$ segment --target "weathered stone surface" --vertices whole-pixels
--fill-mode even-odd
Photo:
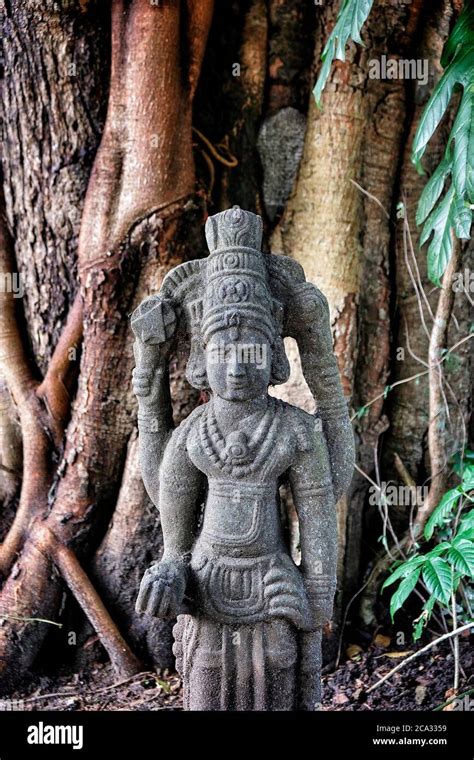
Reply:
[[[146,300],[132,316],[137,364],[134,373],[134,388],[138,398],[141,466],[147,492],[160,511],[164,543],[163,558],[144,573],[137,602],[138,611],[162,618],[179,616],[174,631],[176,664],[183,677],[186,709],[200,710],[313,710],[320,701],[321,628],[331,617],[336,581],[337,538],[335,502],[348,487],[353,467],[353,437],[332,348],[327,302],[317,288],[306,282],[301,267],[289,258],[261,253],[262,222],[259,217],[236,207],[208,219],[206,226],[209,258],[179,265],[166,276],[159,294]],[[191,341],[186,375],[193,386],[210,391],[210,400],[197,408],[172,432],[167,365],[173,343],[186,333]],[[282,339],[288,335],[298,342],[303,373],[318,406],[315,416],[268,395],[268,386],[284,383],[290,371]],[[301,565],[293,563],[284,529],[278,487],[288,481],[300,524]]]
[[[292,190],[303,151],[306,122],[305,116],[296,109],[291,107],[281,109],[267,118],[262,125],[259,133],[257,145],[263,169],[263,194],[266,212],[271,221],[281,214]]]

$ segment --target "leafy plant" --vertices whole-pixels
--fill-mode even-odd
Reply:
[[[334,58],[345,62],[345,48],[349,39],[363,45],[360,35],[361,29],[369,14],[373,4],[373,0],[342,0],[336,23],[325,45],[321,58],[323,63],[313,92],[317,105],[321,106],[321,96],[329,75]]]
[[[412,160],[422,174],[421,159],[428,143],[444,115],[454,93],[459,90],[464,91],[442,160],[426,185],[419,199],[416,218],[417,224],[424,224],[420,240],[421,246],[433,235],[428,251],[428,273],[431,280],[438,285],[452,253],[452,242],[453,234],[462,239],[469,239],[474,204],[474,0],[468,0],[444,47],[441,62],[445,70],[424,110],[413,142]],[[452,181],[444,196],[440,198],[448,178]]]
[[[398,564],[384,583],[383,589],[399,581],[399,585],[391,598],[390,609],[391,619],[421,582],[430,595],[424,604],[420,616],[414,621],[413,640],[419,639],[437,603],[444,609],[450,609],[453,596],[459,589],[462,582],[470,582],[474,577],[474,508],[468,509],[473,500],[470,495],[474,488],[474,452],[466,451],[464,457],[455,459],[454,469],[461,479],[461,484],[445,493],[427,522],[424,531],[424,539],[430,542],[436,530],[441,541],[425,554],[418,549],[410,558]],[[465,611],[470,615],[470,608]]]
[[[431,237],[427,257],[429,278],[438,286],[452,254],[454,236],[460,239],[469,239],[474,205],[474,0],[466,0],[463,10],[445,44],[440,62],[445,70],[434,90],[422,114],[412,147],[412,159],[420,173],[424,173],[420,162],[430,140],[446,112],[453,95],[462,90],[462,97],[443,158],[424,188],[418,203],[416,219],[418,225],[424,224],[420,238],[420,245],[424,245]],[[336,23],[327,41],[322,54],[322,66],[313,92],[318,106],[334,59],[345,60],[345,47],[349,39],[363,45],[360,33],[373,5],[373,0],[342,0]]]

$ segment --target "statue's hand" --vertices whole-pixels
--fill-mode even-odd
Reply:
[[[143,576],[136,604],[136,610],[139,614],[144,613],[155,617],[166,618],[175,617],[180,613],[184,598],[188,572],[186,563],[178,561],[164,560],[149,567]]]

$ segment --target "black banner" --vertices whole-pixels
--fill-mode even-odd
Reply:
[[[190,713],[166,711],[128,712],[0,712],[0,760],[14,760],[25,757],[91,758],[100,757],[110,760],[125,758],[157,757],[165,751],[169,757],[182,756],[187,750],[210,756],[242,751],[245,755],[277,748],[279,753],[288,752],[290,757],[301,756],[303,749],[312,758],[328,752],[331,759],[343,752],[372,757],[437,758],[472,758],[472,714],[468,709],[449,712],[411,713],[393,712],[237,713]]]

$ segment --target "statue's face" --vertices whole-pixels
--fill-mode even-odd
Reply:
[[[237,339],[231,337],[231,329],[223,329],[213,335],[206,346],[206,368],[209,385],[213,393],[228,401],[238,401],[249,400],[266,393],[269,385],[271,370],[271,346],[267,339],[258,331],[248,327],[240,327]]]

